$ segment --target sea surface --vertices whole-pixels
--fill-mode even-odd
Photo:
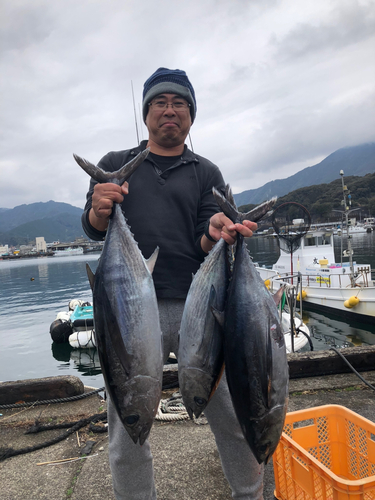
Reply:
[[[73,349],[67,344],[54,344],[51,340],[49,329],[59,311],[68,311],[69,300],[76,299],[91,301],[92,296],[86,273],[87,262],[95,273],[100,254],[86,254],[88,255],[53,258],[55,257],[0,261],[0,381],[6,381],[45,377],[59,375],[74,375],[79,377],[86,386],[101,388],[104,384],[96,349]],[[375,325],[356,323],[348,324],[332,316],[304,311],[303,318],[310,328],[314,349],[327,349],[332,346],[341,347],[368,344],[375,344]],[[261,265],[270,266],[278,259],[279,251],[275,238],[259,236],[247,240],[249,250],[255,261]],[[375,233],[353,236],[352,243],[354,258],[358,263],[369,264],[375,269]],[[341,245],[339,237],[335,237],[335,249],[338,257]]]

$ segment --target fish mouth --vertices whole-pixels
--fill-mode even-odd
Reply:
[[[194,420],[194,414],[195,414],[193,409],[189,406],[186,406],[186,411],[187,411],[189,416],[191,420]]]
[[[151,425],[146,425],[140,429],[136,430],[133,431],[128,428],[126,429],[135,445],[139,442],[140,446],[144,444],[148,437],[151,429]]]

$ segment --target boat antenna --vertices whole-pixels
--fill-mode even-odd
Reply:
[[[135,119],[135,123],[138,146],[140,143],[139,138],[138,127],[136,113],[135,102],[134,95],[133,84],[131,80],[131,83],[132,95],[133,101],[134,115]]]

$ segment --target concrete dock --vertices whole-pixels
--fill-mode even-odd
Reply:
[[[107,433],[93,434],[87,427],[58,443],[42,449],[3,460],[0,465],[1,500],[114,500],[108,458],[108,442]],[[150,439],[154,456],[155,478],[159,500],[231,500],[230,488],[224,476],[213,436],[208,425],[198,425],[188,420],[169,423],[156,421],[151,432]],[[106,406],[99,395],[95,395],[75,402],[54,404],[23,409],[0,410],[0,447],[18,449],[36,445],[61,434],[63,430],[51,430],[37,434],[23,434],[37,420],[42,423],[74,421],[106,410]],[[353,374],[303,378],[290,381],[289,412],[329,404],[340,404],[375,422],[375,393]],[[272,462],[265,468],[264,500],[274,500],[274,478]],[[96,441],[88,458],[66,463],[37,465],[43,463],[81,456],[82,449],[87,441]],[[370,384],[375,385],[375,370],[361,374]],[[162,394],[167,399],[174,390]]]

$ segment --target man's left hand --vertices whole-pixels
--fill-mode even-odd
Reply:
[[[251,237],[253,233],[257,228],[257,224],[251,221],[244,220],[242,224],[238,223],[234,224],[229,218],[224,215],[225,214],[221,212],[212,216],[210,220],[209,232],[211,237],[218,241],[222,237],[227,243],[231,245],[235,242],[237,237],[237,233],[241,234],[245,237]]]

